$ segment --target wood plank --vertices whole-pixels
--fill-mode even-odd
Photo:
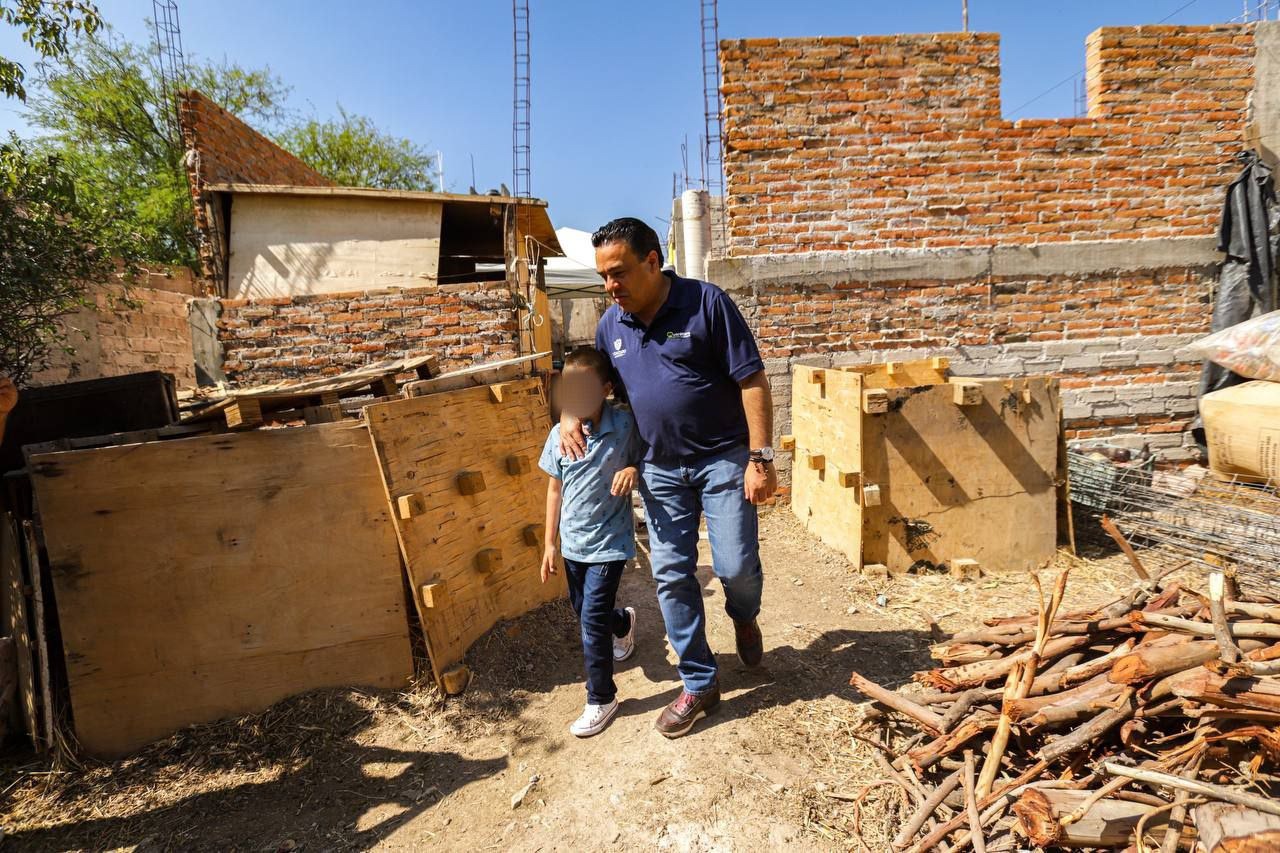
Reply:
[[[405,397],[415,397],[472,387],[478,387],[527,377],[537,362],[551,355],[548,351],[525,356],[475,365],[445,373],[432,379],[409,382],[402,387],[401,392]]]
[[[541,525],[545,508],[546,477],[536,470],[512,474],[507,464],[512,455],[536,459],[550,429],[549,413],[541,379],[527,378],[510,382],[499,404],[484,386],[431,394],[366,407],[365,420],[372,436],[389,503],[394,504],[406,494],[420,494],[426,506],[422,514],[396,520],[395,526],[426,638],[434,673],[444,687],[443,675],[462,659],[470,645],[500,620],[513,618],[566,593],[562,572],[543,585],[538,574],[542,548],[525,537],[527,527]],[[459,493],[460,473],[478,475],[488,486],[482,490]]]
[[[38,749],[44,750],[46,742],[41,733],[41,720],[35,676],[35,658],[30,628],[30,587],[24,577],[20,535],[17,522],[11,514],[5,512],[0,520],[0,566],[9,619],[6,628],[14,643],[17,666],[17,679],[18,703],[25,729]]]
[[[49,646],[51,609],[47,601],[42,577],[41,548],[34,524],[31,520],[24,520],[21,525],[22,545],[25,573],[30,585],[31,591],[29,616],[33,649],[33,659],[41,720],[40,730],[47,748],[52,748],[57,741],[56,733],[53,673]]]
[[[311,689],[352,685],[393,688],[406,684],[413,670],[396,542],[367,430],[357,422],[219,435],[146,444],[32,456],[31,465],[61,626],[77,738],[89,753],[119,755],[189,724],[259,710],[288,696]]]
[[[839,371],[857,373],[863,377],[863,387],[869,389],[882,389],[944,384],[949,381],[949,362],[944,358],[932,358],[912,361],[840,366]]]

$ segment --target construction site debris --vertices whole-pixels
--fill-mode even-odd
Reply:
[[[1280,671],[1280,607],[1231,594],[1223,575],[1215,574],[1205,592],[1154,579],[1139,579],[1127,594],[1097,609],[1059,614],[1069,572],[1064,570],[1034,613],[986,620],[984,628],[956,635],[931,649],[940,666],[913,677],[928,689],[886,690],[854,672],[849,683],[874,703],[868,719],[885,728],[884,737],[862,738],[885,753],[884,764],[910,806],[893,848],[915,851],[952,848],[1013,849],[1024,837],[1036,845],[1060,848],[1118,848],[1147,843],[1170,851],[1199,837],[1207,846],[1247,825],[1250,832],[1275,833],[1278,785],[1266,770],[1280,758],[1280,680],[1272,674]],[[1237,811],[1190,809],[1230,803]]]
[[[1231,386],[1205,395],[1200,399],[1200,412],[1203,419],[1211,469],[1226,476],[1238,474],[1274,480],[1280,479],[1280,383],[1257,380]]]
[[[1222,479],[1194,467],[1181,472],[1154,470],[1149,461],[1115,464],[1098,454],[1069,451],[1068,460],[1072,501],[1083,511],[1103,516],[1103,530],[1109,527],[1129,545],[1143,549],[1141,563],[1148,569],[1192,565],[1204,571],[1226,570],[1242,588],[1257,596],[1280,597],[1280,497],[1273,482],[1238,474]]]

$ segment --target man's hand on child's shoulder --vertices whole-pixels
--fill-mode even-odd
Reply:
[[[619,470],[614,476],[611,487],[611,494],[616,497],[630,494],[634,488],[637,471],[637,467],[631,466]]]

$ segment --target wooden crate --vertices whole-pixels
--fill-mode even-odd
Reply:
[[[792,509],[805,526],[860,567],[873,564],[890,574],[949,569],[958,560],[970,560],[986,570],[1025,570],[1044,566],[1053,556],[1057,540],[1057,493],[1060,411],[1057,380],[1051,378],[985,379],[950,377],[945,359],[840,369],[796,366],[792,386],[794,462],[792,469]]]
[[[514,618],[543,603],[567,594],[562,571],[544,585],[539,577],[547,479],[536,463],[550,428],[548,407],[541,378],[525,378],[498,384],[440,392],[367,406],[365,411],[414,596],[423,625],[435,677],[448,690],[445,674],[462,659],[468,647],[500,620]]]
[[[32,455],[29,461],[60,619],[76,735],[86,752],[99,755],[119,755],[190,724],[256,711],[290,695],[317,688],[345,686],[396,687],[407,684],[413,672],[399,555],[366,428],[351,422]]]

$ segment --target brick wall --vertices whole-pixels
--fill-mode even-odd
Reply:
[[[1068,436],[1150,444],[1172,458],[1192,455],[1187,427],[1195,414],[1198,367],[1186,344],[1207,330],[1220,257],[1213,248],[1225,187],[1239,169],[1255,79],[1254,26],[1103,28],[1085,44],[1090,113],[1084,118],[1010,120],[1002,116],[998,35],[954,34],[723,41],[728,256],[712,264],[711,279],[726,285],[756,328],[774,385],[780,431],[789,428],[790,366],[798,361],[834,364],[947,355],[956,372],[986,377],[1046,372],[1061,377]]]
[[[517,317],[505,281],[404,289],[392,289],[253,300],[222,299],[218,334],[224,353],[223,367],[230,381],[242,384],[261,384],[299,376],[334,374],[383,359],[435,354],[444,370],[517,355]]]
[[[106,377],[156,370],[172,373],[179,388],[193,387],[196,383],[187,304],[191,295],[180,290],[132,287],[125,301],[123,289],[117,285],[95,285],[90,292],[94,307],[82,309],[64,320],[72,353],[56,352],[49,367],[31,377],[33,385],[50,385],[68,381]]]
[[[198,91],[190,90],[180,93],[180,115],[188,181],[192,196],[202,272],[214,293],[223,278],[225,259],[219,231],[220,223],[214,221],[220,215],[206,189],[208,184],[229,183],[311,186],[333,186],[331,181],[212,101]]]
[[[1153,237],[1212,233],[1234,153],[1241,148],[1253,75],[1253,28],[1224,26],[1102,28],[1089,37],[1087,48],[1088,118],[1008,120],[1002,117],[997,34],[940,34],[807,39],[756,39],[722,42],[726,174],[731,254],[901,247],[931,247]]]

